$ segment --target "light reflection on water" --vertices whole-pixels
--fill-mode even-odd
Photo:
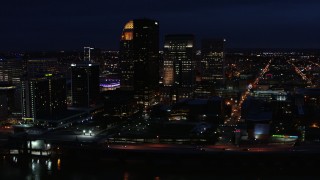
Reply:
[[[26,179],[26,180],[69,179],[81,180],[94,179],[139,180],[143,179],[158,180],[165,180],[180,179],[187,180],[210,179],[238,179],[227,174],[224,176],[220,176],[213,172],[203,174],[202,172],[185,172],[187,171],[179,172],[157,171],[157,168],[144,167],[139,170],[129,170],[125,167],[114,164],[112,162],[104,164],[94,161],[85,162],[79,159],[49,158],[40,157],[26,158],[15,156],[3,156],[0,160],[0,180],[13,179],[21,180]],[[267,178],[260,178],[249,176],[244,179],[269,179]]]
[[[61,162],[60,158],[58,158],[57,163],[57,170],[61,170]]]
[[[101,165],[97,165],[93,162],[82,162],[78,160],[66,160],[62,158],[29,157],[9,156],[4,156],[0,160],[0,180],[12,179],[23,180],[23,179],[30,180],[55,179],[116,179],[120,179],[131,180],[136,178],[131,178],[129,172],[124,170],[125,169],[105,168]]]
[[[154,174],[145,169],[141,169],[141,171],[129,171],[121,166],[114,167],[112,163],[107,164],[109,165],[104,166],[104,164],[95,163],[95,161],[91,161],[87,162],[80,159],[74,159],[72,160],[63,158],[59,158],[29,157],[25,158],[18,156],[4,156],[0,160],[1,161],[0,166],[0,180],[13,179],[21,180],[26,179],[26,180],[59,179],[74,179],[78,180],[97,179],[136,180],[146,179],[155,180],[162,180],[166,178],[160,178],[159,174]],[[180,176],[177,177],[181,180]],[[187,179],[186,177],[181,179]]]
[[[0,168],[0,179],[16,179],[39,180],[52,175],[53,168],[53,164],[52,159],[48,158],[22,158],[18,156],[5,156],[1,159]]]
[[[129,180],[129,173],[128,172],[124,172],[124,176],[123,180]]]

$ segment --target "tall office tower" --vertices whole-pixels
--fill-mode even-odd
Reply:
[[[31,59],[27,60],[27,69],[28,77],[31,78],[40,77],[44,75],[45,74],[59,74],[59,67],[58,60],[54,58],[45,58],[43,59]]]
[[[2,120],[6,120],[10,115],[12,115],[14,109],[15,109],[14,105],[15,93],[15,86],[13,86],[7,83],[0,83],[0,123]]]
[[[85,63],[81,63],[83,64],[71,64],[71,85],[72,101],[72,105],[73,107],[84,108],[94,107],[97,103],[100,91],[99,80],[99,65],[95,64]]]
[[[25,74],[26,70],[26,65],[24,60],[20,59],[4,59],[0,60],[0,82],[8,82],[14,84],[19,84],[20,82],[21,76],[23,76]]]
[[[88,47],[84,47],[84,61],[87,62],[91,62],[91,50],[95,49],[94,48]]]
[[[22,81],[22,117],[25,119],[33,119],[34,121],[45,120],[55,120],[63,113],[67,110],[67,101],[66,94],[67,90],[66,85],[66,79],[62,76],[55,76],[51,74],[46,74],[42,77],[34,78],[28,78]]]
[[[26,73],[26,61],[23,61],[25,60],[18,58],[14,58],[16,59],[4,59],[0,60],[0,82],[4,82],[9,84],[15,86],[14,97],[14,104],[12,110],[11,108],[12,113],[19,114],[21,114],[21,79]]]
[[[201,64],[202,77],[201,79],[202,83],[207,91],[211,92],[216,88],[222,88],[224,87],[225,77],[224,69],[225,65],[224,52],[224,45],[225,39],[206,39],[202,40],[202,46],[201,53],[202,57]]]
[[[126,24],[123,30],[120,43],[120,50],[119,54],[121,74],[120,81],[121,79],[121,89],[126,90],[134,90],[135,97],[138,103],[146,107],[152,104],[156,101],[156,95],[158,90],[159,78],[159,68],[158,64],[159,58],[159,25],[157,21],[148,19],[135,19],[137,20],[132,20],[127,23]]]
[[[195,51],[194,44],[194,36],[185,34],[179,34],[175,35],[165,35],[164,54],[164,65],[163,86],[169,88],[165,88],[163,96],[162,94],[162,99],[171,99],[168,101],[174,102],[180,99],[193,97],[193,94],[195,82],[195,66],[194,55]]]

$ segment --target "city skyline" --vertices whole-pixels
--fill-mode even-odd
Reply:
[[[173,0],[101,1],[67,0],[44,1],[36,0],[26,1],[11,0],[2,3],[0,9],[0,117],[0,179],[152,179],[156,180],[177,179],[211,179],[215,177],[230,179],[243,176],[250,179],[263,179],[272,177],[309,179],[320,175],[317,170],[320,154],[320,37],[319,12],[320,2],[310,0],[306,3],[301,0]]]
[[[123,48],[119,52],[100,50],[95,50],[88,56],[85,50],[82,59],[78,58],[79,52],[53,53],[57,58],[30,59],[27,52],[22,58],[4,59],[0,60],[0,126],[0,141],[1,167],[0,179],[24,179],[25,177],[45,179],[76,179],[81,176],[94,178],[107,177],[113,179],[113,175],[106,170],[110,170],[130,179],[144,179],[145,173],[162,171],[176,177],[189,177],[189,171],[198,179],[202,179],[204,172],[209,179],[218,174],[223,177],[229,177],[230,172],[236,172],[237,176],[244,176],[254,170],[262,176],[294,175],[299,174],[305,176],[318,175],[316,168],[319,161],[320,109],[319,54],[312,52],[308,53],[290,52],[230,52],[224,56],[224,39],[210,39],[203,41],[201,54],[193,48],[194,36],[183,34],[167,35],[164,53],[158,53],[157,44],[158,34],[157,21],[142,19],[128,22],[124,29],[122,38]],[[133,86],[132,90],[122,89],[122,77],[127,77],[132,75]],[[132,172],[142,174],[142,178],[132,174],[121,173],[123,168],[133,168]],[[150,174],[151,179],[166,179],[168,175]],[[159,58],[159,72],[154,61]],[[47,54],[40,52],[39,57]],[[176,171],[182,174],[177,176]]]
[[[268,0],[256,2],[251,0],[229,1],[209,1],[205,0],[195,1],[183,1],[179,0],[173,1],[157,1],[143,0],[131,2],[126,0],[114,2],[105,2],[65,1],[45,2],[36,0],[31,2],[20,2],[16,1],[4,2],[0,9],[2,26],[0,38],[1,42],[0,51],[18,51],[75,50],[87,46],[118,50],[122,28],[126,22],[132,19],[147,18],[158,20],[160,25],[160,48],[163,47],[164,35],[169,34],[182,34],[190,33],[194,34],[197,40],[197,47],[200,47],[199,42],[204,38],[227,38],[227,48],[320,48],[319,23],[317,23],[320,16],[317,12],[320,2],[313,0],[303,2],[298,0],[288,1],[284,0],[280,1]]]

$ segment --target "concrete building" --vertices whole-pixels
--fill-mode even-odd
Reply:
[[[66,86],[66,79],[62,76],[54,76],[51,74],[47,74],[42,77],[27,79],[22,82],[22,117],[26,120],[30,120],[35,122],[39,119],[56,120],[60,113],[64,113],[67,109],[67,100],[66,95],[67,91]]]
[[[137,19],[129,21],[125,25],[121,36],[119,57],[120,61],[120,78],[121,90],[125,90],[134,91],[134,95],[137,102],[140,106],[144,109],[153,104],[157,101],[158,88],[159,84],[159,25],[158,21],[149,19]]]
[[[78,108],[87,108],[94,107],[97,105],[98,97],[99,99],[100,88],[99,69],[99,65],[95,64],[87,63],[81,63],[77,64],[71,64],[71,82],[72,102],[72,106]]]
[[[195,61],[194,57],[195,53],[195,43],[194,36],[189,34],[175,34],[171,35],[166,35],[165,38],[164,50],[163,81],[163,90],[162,97],[163,101],[177,102],[181,99],[188,98],[192,98],[193,96],[195,84]]]

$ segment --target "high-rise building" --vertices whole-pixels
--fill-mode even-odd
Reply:
[[[4,83],[0,83],[0,121],[5,120],[10,116],[15,108],[14,104],[15,92],[15,86],[9,85],[11,84]]]
[[[27,62],[27,69],[28,77],[30,78],[34,78],[43,76],[45,74],[59,74],[59,67],[58,60],[55,58],[44,58],[42,59],[28,59]]]
[[[12,110],[11,108],[12,113],[19,114],[21,114],[21,79],[26,73],[26,61],[20,58],[15,58],[13,59],[1,59],[0,62],[0,82],[2,82],[15,86],[14,97],[14,104]]]
[[[23,81],[22,82],[22,117],[25,119],[31,119],[35,121],[42,119],[51,120],[56,120],[60,113],[64,113],[67,109],[67,104],[66,91],[67,93],[66,84],[66,79],[62,76],[54,76],[51,74],[46,74],[42,77],[34,78],[29,78]]]
[[[163,81],[164,90],[162,94],[162,100],[169,99],[169,101],[174,102],[180,99],[189,98],[193,97],[193,94],[195,82],[195,62],[194,57],[195,49],[194,36],[186,34],[178,34],[176,35],[166,35],[165,38],[164,50]]]
[[[135,99],[136,99],[138,103],[146,107],[152,104],[156,101],[156,95],[158,90],[159,78],[159,68],[158,64],[159,58],[159,25],[157,21],[148,19],[135,19],[137,20],[132,20],[127,23],[126,24],[123,30],[120,43],[120,50],[119,54],[120,64],[120,70],[121,74],[120,81],[122,90],[134,90]]]
[[[84,61],[87,62],[91,62],[91,50],[95,49],[94,48],[88,47],[84,47]]]
[[[4,59],[0,60],[0,82],[6,82],[10,83],[15,84],[15,85],[20,83],[21,75],[22,77],[25,73],[26,67],[25,61],[21,59]]]
[[[220,38],[222,39],[203,39],[202,42],[201,52],[202,58],[201,62],[202,76],[202,82],[203,82],[210,88],[222,88],[224,84],[225,79],[224,70],[225,65],[224,52],[224,47],[225,39]]]
[[[134,23],[131,19],[131,21],[127,22],[123,30],[120,43],[119,55],[120,65],[120,77],[121,89],[126,90],[133,90],[134,78],[134,61],[135,63],[134,56],[134,48],[133,44],[134,28]]]
[[[72,101],[72,105],[73,107],[84,108],[94,107],[97,103],[100,91],[99,88],[100,88],[99,83],[99,65],[95,64],[87,63],[83,63],[79,64],[71,64],[71,75],[72,79],[71,85]]]

